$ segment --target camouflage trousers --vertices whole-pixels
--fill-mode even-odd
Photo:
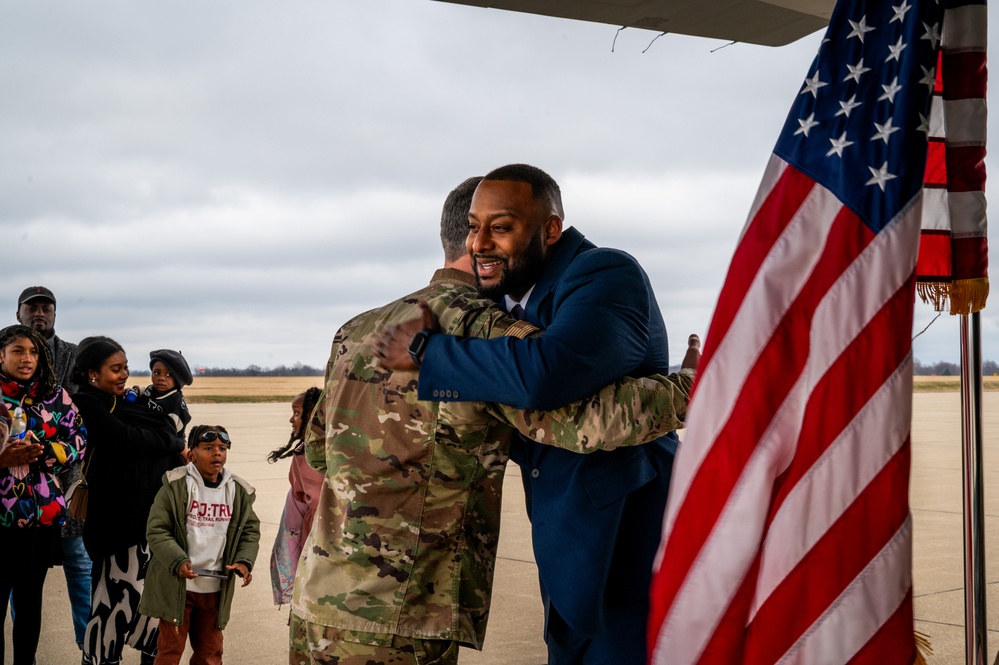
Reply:
[[[442,640],[428,640],[399,636],[387,636],[390,645],[380,646],[367,644],[356,641],[358,634],[340,629],[311,623],[300,618],[292,613],[290,621],[290,636],[289,665],[457,665],[459,648],[457,642]]]

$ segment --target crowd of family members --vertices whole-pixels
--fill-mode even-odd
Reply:
[[[141,651],[141,663],[153,663],[156,652],[156,625],[137,611],[150,557],[146,536],[146,519],[165,472],[185,463],[183,437],[191,418],[181,388],[192,383],[191,370],[180,352],[162,348],[150,353],[151,385],[127,390],[128,362],[121,345],[108,337],[90,337],[75,345],[62,341],[55,333],[56,299],[51,289],[33,285],[21,292],[15,317],[22,324],[4,330],[3,401],[18,415],[23,413],[28,427],[22,439],[11,439],[0,456],[0,472],[20,482],[0,483],[0,497],[8,518],[3,526],[16,526],[35,539],[17,549],[34,553],[30,573],[10,582],[15,663],[33,663],[40,619],[41,586],[48,566],[61,563],[65,571],[76,641],[83,653],[82,663],[118,664],[125,643]],[[68,517],[63,490],[74,486],[85,474],[87,481],[86,520]],[[75,422],[77,442],[48,421],[57,417],[63,424]],[[39,514],[34,521],[14,516],[31,509]],[[58,482],[43,483],[46,474],[59,473]],[[45,534],[61,534],[61,538],[40,540]],[[35,535],[35,525],[50,527]]]
[[[292,429],[288,443],[268,453],[268,462],[275,463],[282,459],[290,458],[289,473],[289,487],[271,554],[270,571],[274,604],[279,606],[291,603],[293,584],[303,546],[311,530],[318,505],[323,476],[307,464],[304,452],[304,443],[307,420],[318,402],[321,392],[318,388],[312,387],[291,401],[292,414],[289,420]]]
[[[483,647],[498,538],[502,481],[512,444],[559,454],[553,462],[577,465],[583,460],[594,460],[592,498],[560,477],[567,514],[594,500],[603,508],[571,516],[556,547],[577,585],[597,584],[602,588],[579,594],[600,622],[622,603],[639,604],[642,596],[631,581],[621,591],[605,591],[610,565],[642,564],[646,551],[625,554],[617,549],[646,544],[631,528],[660,529],[651,516],[661,519],[677,427],[685,413],[698,352],[687,354],[690,367],[668,377],[665,331],[643,272],[623,253],[597,251],[579,236],[561,242],[561,207],[555,182],[533,167],[516,166],[465,181],[447,197],[440,224],[446,263],[425,288],[348,321],[334,337],[323,396],[313,415],[305,453],[310,465],[325,474],[316,520],[300,561],[293,591],[290,664],[342,662],[457,663],[459,646]],[[459,371],[471,380],[425,391],[421,375],[418,388],[410,371],[440,352],[429,349],[439,339],[463,340],[497,350],[502,360]],[[550,663],[633,662],[604,652],[606,626],[583,626],[571,655],[560,652],[557,641],[571,638],[564,631],[554,635],[549,617]],[[537,398],[515,385],[487,398],[474,384],[498,376],[511,383],[519,373],[532,373],[552,387],[569,382],[583,387],[570,397],[567,389]],[[533,322],[516,320],[489,298],[510,292],[523,301],[536,283]],[[634,300],[621,296],[622,283],[587,290],[594,273],[607,272],[635,292]],[[583,373],[582,368],[607,355],[620,356],[616,366]],[[643,638],[645,615],[614,642]],[[574,255],[592,251],[582,276],[568,270]],[[577,321],[552,320],[552,301],[576,313]],[[598,552],[595,544],[571,535],[576,529],[591,531],[611,553]],[[572,346],[589,358],[564,357],[559,345]],[[555,488],[532,491],[535,502],[546,501]],[[531,364],[548,365],[561,379],[544,376]],[[506,244],[488,244],[488,257],[482,238],[502,235]],[[605,622],[614,626],[634,615],[614,615]],[[593,338],[576,339],[572,331],[582,327]],[[614,353],[594,339],[615,340]],[[615,650],[640,651],[632,645],[615,643]],[[616,574],[643,577],[630,568]],[[521,456],[545,456],[529,448]],[[380,344],[378,332],[393,330]],[[580,529],[580,518],[595,522]],[[485,233],[476,227],[488,219]],[[555,275],[542,274],[554,264]]]

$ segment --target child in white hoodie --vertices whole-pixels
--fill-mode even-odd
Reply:
[[[194,662],[220,665],[223,645],[222,631],[228,621],[235,584],[234,575],[242,578],[242,587],[250,583],[252,567],[257,555],[260,531],[258,519],[253,510],[254,490],[248,483],[225,468],[230,439],[224,427],[200,425],[191,430],[188,440],[190,464],[168,471],[150,512],[146,534],[152,555],[139,608],[141,614],[161,619],[155,665],[179,665],[189,633],[195,654]]]

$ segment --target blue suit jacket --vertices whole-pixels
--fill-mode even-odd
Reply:
[[[502,402],[522,408],[552,409],[593,394],[619,377],[669,372],[666,329],[647,276],[634,259],[621,251],[597,248],[572,227],[564,232],[529,300],[525,318],[546,330],[534,339],[462,339],[441,335],[431,336],[419,377],[419,398],[439,401],[444,394],[460,400]],[[678,440],[673,433],[647,445],[581,455],[524,440],[514,444],[512,456],[522,468],[534,545],[543,591],[567,623],[580,634],[595,635],[605,630],[607,611],[628,611],[644,622],[653,560],[659,541],[672,461]]]

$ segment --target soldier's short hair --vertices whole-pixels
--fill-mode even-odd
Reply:
[[[467,179],[450,192],[444,203],[441,218],[441,229],[440,233],[446,261],[450,262],[457,260],[467,253],[466,242],[469,227],[468,222],[468,214],[474,191],[483,178],[476,176]]]

